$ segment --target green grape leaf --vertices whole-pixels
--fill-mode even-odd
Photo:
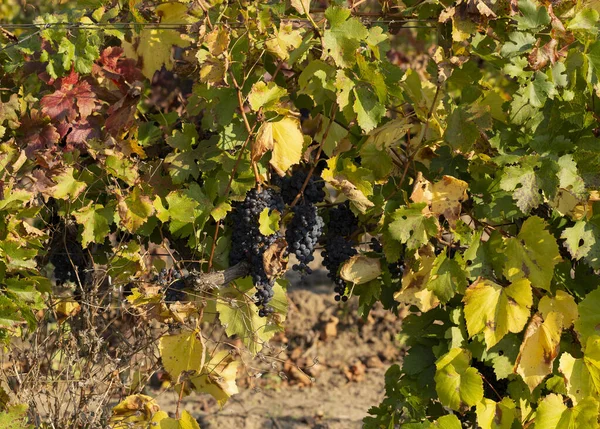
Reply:
[[[291,51],[299,47],[302,42],[302,36],[299,30],[293,29],[292,23],[285,23],[281,22],[279,28],[280,29],[275,29],[275,34],[265,42],[265,46],[269,52],[273,54],[281,60],[285,60],[289,59]]]
[[[471,338],[480,332],[484,333],[487,350],[499,342],[508,332],[518,333],[522,331],[529,318],[533,300],[530,282],[526,279],[519,279],[505,288],[488,279],[477,281],[468,287],[463,300],[465,304],[464,311],[468,333]]]
[[[506,239],[506,251],[507,257],[504,269],[504,274],[511,282],[523,278],[529,279],[533,287],[549,290],[555,266],[561,259],[556,239],[546,230],[546,222],[537,216],[532,216],[524,222],[517,237]]]
[[[443,252],[435,258],[431,273],[427,285],[427,289],[432,290],[442,303],[448,302],[456,293],[464,293],[468,283],[467,282],[466,275],[458,262],[447,257],[445,252]]]
[[[466,350],[458,348],[454,348],[436,361],[436,372],[435,376],[436,390],[442,404],[456,411],[463,411],[470,408],[480,402],[483,398],[483,381],[478,371],[474,368],[469,366],[471,358],[470,353]]]
[[[550,24],[550,17],[545,6],[540,6],[533,0],[519,0],[518,5],[522,16],[516,16],[515,19],[517,21],[519,30],[534,30],[546,25]]]
[[[575,322],[574,326],[577,333],[582,344],[586,342],[589,337],[595,335],[600,335],[600,313],[598,310],[600,307],[600,289],[596,289],[586,295],[584,299],[578,304],[578,309],[579,317]]]
[[[562,233],[561,238],[565,239],[565,245],[572,257],[576,260],[583,259],[590,266],[594,269],[600,269],[600,230],[596,225],[587,222],[583,220],[579,220],[574,226],[564,229]]]
[[[598,32],[598,28],[599,12],[592,8],[585,8],[578,11],[576,15],[569,21],[567,25],[567,29],[571,31],[580,31],[588,33],[595,36]]]
[[[355,100],[353,107],[356,114],[359,126],[367,133],[377,127],[380,121],[386,112],[385,105],[380,102],[374,92],[364,86],[358,86],[353,89]]]
[[[163,366],[170,376],[172,381],[177,384],[181,383],[191,376],[196,374],[200,374],[204,367],[205,361],[205,350],[202,342],[198,337],[200,333],[192,331],[173,335],[166,335],[161,337],[159,341],[159,350]]]
[[[72,167],[68,167],[59,175],[53,178],[57,185],[52,190],[52,197],[59,199],[65,199],[74,200],[86,189],[87,185],[85,182],[77,180],[75,177],[75,172]]]
[[[341,68],[350,68],[356,63],[357,51],[362,41],[366,39],[369,35],[367,28],[356,18],[350,18],[350,12],[347,8],[331,7],[326,10],[325,15],[331,28],[325,30],[323,38],[323,48],[325,53],[332,57],[337,66]]]
[[[432,216],[423,214],[422,211],[427,205],[426,203],[413,204],[409,207],[405,206],[398,209],[392,214],[393,221],[389,225],[389,231],[392,238],[406,244],[409,249],[415,249],[419,248],[429,241],[430,237],[437,235],[438,229],[438,223],[436,218]]]
[[[105,207],[100,204],[89,204],[89,205],[79,210],[73,214],[77,222],[83,226],[82,239],[81,244],[84,248],[88,246],[88,244],[93,242],[102,244],[110,232],[110,226],[114,221],[114,208],[110,207]]]
[[[25,404],[18,404],[16,405],[11,405],[6,408],[2,407],[2,411],[0,411],[0,429],[33,429],[32,425],[27,424],[28,418],[27,414],[28,406]]]
[[[172,147],[181,151],[187,151],[191,150],[194,145],[198,142],[199,136],[195,126],[190,123],[183,123],[181,130],[173,130],[172,135],[167,137],[166,140],[167,144]]]
[[[510,429],[517,416],[517,412],[515,404],[513,400],[505,396],[500,402],[496,402],[490,399],[485,398],[476,405],[477,425],[482,429]]]

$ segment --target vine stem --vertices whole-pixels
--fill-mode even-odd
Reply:
[[[311,167],[307,176],[300,190],[290,205],[290,208],[293,208],[298,202],[305,190],[319,161],[320,156],[324,145],[334,120],[333,120],[336,113],[337,108],[337,104],[333,103],[330,113],[329,118],[329,122],[323,136],[318,148],[317,153],[315,157],[315,161]]]

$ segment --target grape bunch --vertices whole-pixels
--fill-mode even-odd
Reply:
[[[268,305],[274,294],[273,290],[274,280],[269,279],[265,271],[263,261],[263,254],[281,235],[277,233],[267,236],[260,233],[259,226],[259,217],[264,209],[268,209],[270,214],[272,210],[284,211],[284,203],[280,195],[271,189],[259,190],[255,188],[247,193],[244,201],[235,205],[230,217],[232,225],[232,246],[230,254],[230,264],[234,265],[246,260],[250,266],[250,273],[257,291],[255,296],[257,306],[260,307],[259,315],[263,317],[273,312]]]
[[[318,213],[317,207],[313,204],[298,204],[293,209],[293,217],[286,231],[286,240],[288,244],[288,252],[294,254],[299,262],[292,267],[294,271],[298,271],[302,273],[311,274],[312,270],[307,265],[314,260],[313,252],[323,231],[324,223],[323,219]]]
[[[78,281],[85,282],[85,274],[86,262],[82,246],[76,241],[72,240],[68,240],[65,246],[62,246],[54,251],[49,260],[54,267],[54,278],[57,285],[62,285],[68,282],[78,283]]]
[[[166,302],[172,302],[183,301],[185,298],[186,278],[182,276],[179,270],[176,269],[168,270],[164,268],[154,277],[154,282],[161,286],[164,290]]]
[[[286,204],[291,204],[300,191],[308,175],[308,172],[302,169],[296,169],[291,176],[286,176],[280,179],[281,192],[283,199]],[[319,177],[314,174],[312,174],[302,195],[303,199],[301,201],[312,204],[321,202],[325,199],[324,181]]]
[[[323,264],[328,271],[328,277],[334,282],[336,295],[335,301],[347,301],[348,297],[344,295],[346,290],[346,282],[339,276],[338,271],[341,265],[353,256],[357,254],[357,252],[349,238],[358,226],[358,219],[351,211],[347,202],[345,204],[337,207],[329,211],[329,220],[327,226],[327,233],[325,243],[325,249],[322,253],[323,259]]]

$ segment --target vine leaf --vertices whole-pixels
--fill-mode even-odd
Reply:
[[[563,375],[565,380],[568,395],[572,400],[575,405],[590,395],[598,398],[600,391],[600,336],[595,335],[588,338],[585,346],[583,358],[576,359],[570,354],[566,352],[561,355],[559,370]]]
[[[525,332],[524,338],[516,364],[515,368],[515,372],[521,376],[532,392],[542,381],[546,376],[552,372],[553,363],[558,354],[559,345],[562,328],[562,315],[557,312],[550,312],[545,320],[538,314],[534,315]]]
[[[530,282],[526,279],[519,279],[505,288],[488,279],[476,281],[467,289],[463,301],[465,303],[464,310],[467,328],[470,338],[483,331],[488,350],[499,342],[508,332],[518,333],[522,331],[529,317],[533,299]]]
[[[276,83],[272,82],[266,83],[259,81],[253,85],[248,98],[250,105],[254,111],[258,111],[259,109],[268,110],[278,105],[280,99],[287,95],[287,90],[278,86]]]
[[[386,111],[385,105],[380,102],[375,93],[365,86],[358,86],[353,89],[355,100],[353,106],[354,110],[357,115],[357,120],[360,127],[367,133],[376,128]]]
[[[533,287],[549,290],[555,266],[561,259],[556,239],[546,229],[546,222],[537,216],[532,216],[525,221],[517,237],[513,237],[506,240],[506,261],[504,269],[504,274],[509,281],[513,281],[523,278],[529,279]]]
[[[505,396],[500,402],[496,402],[490,399],[485,398],[476,405],[477,425],[483,429],[510,429],[514,421],[517,416],[517,412],[515,404],[513,400]]]
[[[441,302],[446,303],[457,293],[464,293],[467,286],[466,274],[457,261],[453,259],[448,258],[445,252],[443,252],[435,258],[427,286],[428,289],[434,292]]]
[[[220,406],[223,406],[228,399],[233,395],[239,392],[236,382],[236,377],[237,371],[240,361],[235,360],[227,351],[219,351],[213,355],[211,360],[206,364],[205,369],[200,375],[191,377],[190,381],[196,391],[210,394],[216,399]]]
[[[265,208],[260,214],[259,219],[259,230],[262,235],[268,236],[273,234],[279,231],[280,226],[281,214],[276,210],[270,210],[269,208]]]
[[[80,120],[85,120],[93,112],[96,107],[97,98],[89,83],[85,81],[79,81],[79,75],[74,71],[68,76],[59,80],[60,84],[60,88],[53,93],[45,96],[39,101],[42,108],[42,112],[47,115],[54,121],[60,122],[63,121],[74,122],[79,117]]]
[[[389,225],[389,232],[394,239],[406,244],[409,249],[416,249],[421,247],[428,242],[430,237],[436,236],[438,232],[438,224],[435,217],[423,214],[423,210],[427,207],[427,203],[417,203],[397,209],[391,216],[393,220]]]
[[[258,309],[252,300],[240,288],[228,287],[220,290],[221,297],[216,304],[216,308],[219,315],[219,320],[224,327],[228,336],[238,336],[253,355],[257,354],[271,337],[282,328],[275,323],[267,323],[267,319],[263,318],[258,315]],[[277,310],[280,308],[287,308],[287,299],[283,290],[279,284],[276,284],[273,289],[275,293],[271,306]]]
[[[324,52],[331,56],[336,64],[340,68],[351,68],[356,62],[356,52],[360,47],[361,41],[365,40],[369,35],[367,28],[356,18],[350,18],[350,10],[343,8],[335,7],[331,7],[326,10],[325,15],[331,28],[324,31],[323,44]]]
[[[483,400],[483,381],[478,371],[469,365],[471,360],[471,355],[469,351],[459,348],[454,348],[436,361],[436,371],[434,379],[436,384],[436,390],[439,396],[440,402],[444,405],[456,411],[465,411]]]
[[[291,0],[291,6],[295,9],[301,14],[308,14],[310,11],[310,6],[311,0]]]
[[[375,279],[382,273],[380,258],[373,258],[363,255],[355,255],[344,263],[340,271],[340,276],[345,280],[353,283],[357,285],[363,284]]]
[[[142,72],[148,79],[152,79],[155,72],[159,70],[164,65],[167,70],[171,70],[173,66],[173,61],[171,57],[172,46],[176,46],[184,48],[190,45],[190,41],[183,37],[181,32],[177,30],[160,28],[144,28],[140,33],[134,45],[123,40],[122,45],[127,56],[131,58],[142,58]],[[157,6],[155,10],[156,14],[161,17],[160,24],[174,24],[190,22],[193,18],[187,14],[188,6],[182,3],[168,2]]]
[[[264,122],[261,126],[257,134],[256,139],[252,147],[252,160],[256,162],[268,151],[272,151],[272,155],[270,163],[277,173],[281,176],[285,175],[286,171],[293,165],[299,163],[301,159],[304,140],[300,127],[300,123],[296,118],[287,117],[275,122]]]
[[[137,231],[155,212],[151,199],[147,196],[142,194],[142,190],[138,187],[135,187],[131,193],[125,198],[119,195],[118,209],[121,225],[125,227],[128,231],[133,232]]]
[[[593,429],[598,428],[598,414],[599,404],[597,400],[592,397],[588,397],[572,408],[569,408],[564,404],[562,396],[553,393],[544,397],[537,408],[535,415],[535,429],[557,429],[588,428]]]
[[[302,42],[302,37],[299,31],[293,28],[292,23],[285,23],[281,22],[279,29],[275,29],[275,36],[271,37],[264,43],[267,50],[283,61],[288,60],[290,56],[290,52],[294,49],[298,48]]]
[[[149,425],[156,414],[160,412],[159,407],[153,398],[143,394],[129,395],[112,409],[113,413],[109,421],[111,428],[118,429],[126,429],[138,425],[144,427]]]
[[[542,297],[538,304],[538,309],[544,318],[546,318],[550,312],[554,311],[563,315],[563,324],[565,328],[569,328],[578,317],[578,309],[573,296],[562,290],[558,290],[555,296],[553,297],[546,296]]]
[[[432,184],[419,173],[410,198],[417,203],[427,203],[430,211],[438,217],[444,216],[452,228],[455,228],[457,222],[460,217],[462,202],[468,198],[467,191],[468,187],[468,183],[450,176],[445,175],[441,180]]]
[[[573,258],[577,260],[583,259],[588,265],[594,269],[600,269],[600,240],[596,239],[600,236],[599,228],[595,225],[580,219],[574,226],[564,229],[560,237],[565,239],[565,246]]]
[[[89,205],[79,210],[73,214],[78,223],[83,226],[82,239],[81,245],[85,248],[90,243],[94,242],[99,243],[103,243],[110,231],[110,226],[114,220],[114,209],[110,207],[105,207],[101,204],[89,204]]]
[[[202,342],[198,337],[199,333],[194,331],[171,335],[166,335],[161,337],[159,341],[159,350],[163,366],[170,376],[172,381],[176,384],[181,383],[191,376],[200,374],[204,368],[205,362],[205,351]]]
[[[551,21],[546,7],[540,6],[533,0],[519,0],[518,5],[522,16],[518,16],[514,18],[518,24],[517,28],[520,30],[536,30],[543,26],[549,25]]]
[[[153,418],[153,422],[158,422],[158,429],[200,429],[199,425],[195,418],[189,413],[184,409],[179,419],[169,418],[167,412],[161,411],[157,414],[161,413],[161,417],[163,412],[165,418],[156,418],[158,417]]]
[[[56,186],[52,190],[52,197],[59,199],[68,199],[72,201],[74,200],[86,189],[87,185],[85,182],[79,181],[74,177],[75,171],[72,167],[65,168],[62,173],[52,179],[56,182]]]
[[[600,308],[600,289],[596,289],[587,294],[585,298],[578,305],[579,318],[575,322],[575,331],[578,333],[579,339],[582,344],[586,342],[589,337],[593,335],[600,335],[600,313],[597,308]]]
[[[435,256],[430,248],[425,247],[420,249],[416,256],[416,261],[409,265],[402,278],[402,289],[394,294],[394,299],[399,302],[409,305],[416,305],[421,312],[426,312],[438,306],[440,302],[435,293],[426,287],[430,277],[435,260]],[[418,268],[414,269],[416,264],[418,264]]]

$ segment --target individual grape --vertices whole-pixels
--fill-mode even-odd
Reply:
[[[282,235],[278,232],[269,236],[262,235],[259,229],[259,217],[264,209],[269,209],[269,213],[273,210],[283,211],[285,206],[281,196],[271,189],[259,190],[255,188],[247,193],[243,202],[234,205],[234,209],[230,216],[232,227],[232,244],[230,254],[230,264],[234,265],[246,260],[250,266],[250,274],[257,291],[255,298],[257,307],[262,307],[259,313],[264,316],[270,314],[268,303],[272,300],[274,280],[269,279],[264,269],[263,258],[264,251],[272,245]]]
[[[293,217],[286,231],[286,237],[289,253],[295,255],[299,262],[293,266],[293,270],[308,274],[312,274],[312,270],[307,265],[314,260],[313,252],[323,231],[324,221],[318,213],[317,207],[312,204],[298,204],[293,209]]]
[[[302,169],[296,169],[291,176],[286,176],[281,179],[281,194],[285,203],[288,204],[292,204],[292,203],[300,191],[308,175],[308,172]],[[324,185],[324,181],[313,173],[310,178],[304,191],[301,201],[315,204],[323,201],[325,197]]]

